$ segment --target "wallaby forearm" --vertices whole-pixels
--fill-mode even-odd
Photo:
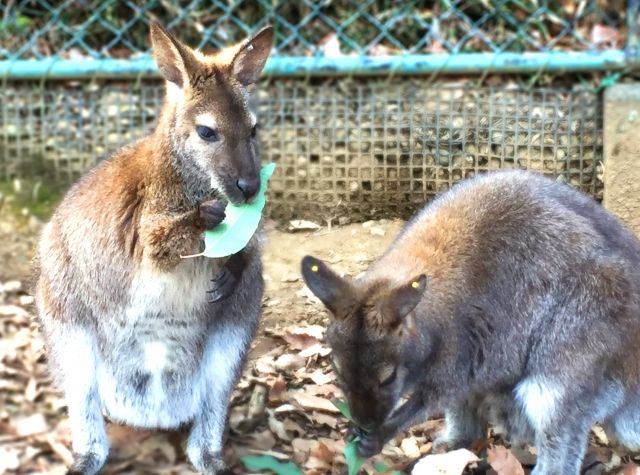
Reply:
[[[141,237],[145,255],[149,257],[160,269],[169,270],[177,265],[180,261],[182,256],[191,255],[198,252],[198,247],[204,228],[201,224],[197,209],[177,214],[155,214],[143,219],[141,223]]]

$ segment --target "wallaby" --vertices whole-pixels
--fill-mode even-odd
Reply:
[[[460,183],[415,214],[383,256],[358,278],[340,277],[319,260],[308,256],[301,261],[305,283],[333,314],[327,332],[335,373],[345,394],[360,436],[358,449],[362,456],[371,456],[399,432],[429,416],[445,413],[446,430],[435,444],[456,449],[486,435],[487,424],[502,424],[521,442],[532,441],[539,451],[534,475],[578,475],[586,449],[589,429],[600,420],[611,437],[629,449],[640,450],[640,242],[613,216],[588,197],[566,186],[529,172],[513,171],[488,174]]]
[[[180,259],[198,252],[204,231],[222,222],[227,200],[237,204],[253,200],[260,186],[255,114],[249,108],[248,86],[257,81],[271,50],[273,31],[268,26],[247,41],[207,56],[177,41],[157,23],[150,24],[154,58],[168,90],[157,128],[151,135],[125,147],[95,167],[72,186],[43,231],[38,250],[36,299],[41,327],[47,344],[50,369],[67,400],[75,461],[69,473],[93,474],[99,471],[108,456],[108,444],[103,417],[136,427],[169,429],[191,424],[185,453],[198,471],[214,475],[227,470],[221,456],[229,398],[258,323],[263,291],[260,231],[242,252],[228,260],[202,257]],[[212,296],[207,294],[210,279],[222,273]]]

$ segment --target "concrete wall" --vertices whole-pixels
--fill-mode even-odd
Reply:
[[[620,218],[635,231],[636,235],[640,236],[640,84],[619,84],[606,90],[604,104],[604,189],[603,202],[604,206]]]

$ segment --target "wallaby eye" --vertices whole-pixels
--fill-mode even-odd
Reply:
[[[255,138],[257,134],[258,126],[259,128],[258,124],[256,124],[252,127],[251,134],[251,138]]]
[[[389,367],[384,369],[380,376],[380,386],[384,387],[389,385],[395,381],[397,374],[397,367]]]
[[[204,140],[210,142],[215,142],[219,140],[218,134],[215,130],[205,126],[196,126],[196,130],[199,136]]]

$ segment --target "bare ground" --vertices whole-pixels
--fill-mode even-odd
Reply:
[[[342,452],[346,422],[330,402],[340,397],[328,361],[328,351],[322,339],[327,314],[305,288],[299,276],[299,261],[306,254],[313,254],[331,263],[340,271],[358,274],[385,249],[400,228],[402,222],[385,220],[309,232],[285,233],[268,222],[268,243],[264,259],[267,285],[262,326],[243,376],[233,397],[226,457],[237,473],[247,473],[239,458],[248,454],[269,454],[281,460],[292,460],[307,474],[346,474]],[[29,265],[37,228],[5,215],[0,220],[0,383],[0,473],[17,474],[35,473],[62,474],[71,458],[69,434],[64,403],[57,391],[51,387],[46,371],[45,351],[37,330],[32,323],[32,299],[28,287]],[[174,474],[193,473],[184,457],[181,445],[183,434],[136,431],[112,425],[108,429],[112,446],[110,460],[103,474]],[[440,420],[429,421],[394,440],[376,459],[408,474],[417,459],[431,452],[431,438],[443,426]],[[584,473],[639,473],[631,455],[612,451],[602,430],[595,428],[592,434]],[[529,473],[535,459],[533,450],[513,450],[526,472],[498,470],[499,475]],[[483,459],[464,473],[495,473]],[[489,443],[502,443],[494,437],[473,447],[482,458]],[[376,473],[371,461],[362,468],[367,474]],[[459,475],[462,469],[449,469],[448,475]]]

